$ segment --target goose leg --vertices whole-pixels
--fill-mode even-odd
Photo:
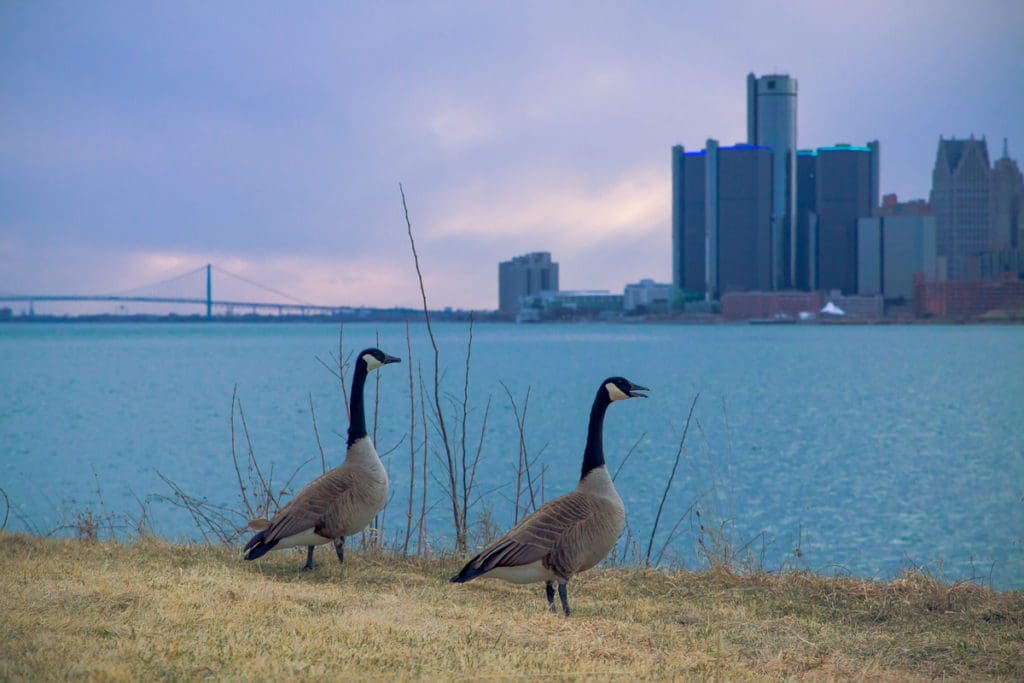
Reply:
[[[307,546],[307,557],[305,565],[302,568],[302,570],[307,571],[313,569],[313,558],[314,546]]]
[[[566,617],[570,616],[571,612],[568,602],[567,595],[567,584],[565,583],[559,582],[558,587],[558,592],[561,603]]]
[[[555,591],[554,586],[552,581],[547,581],[545,586],[546,592],[547,601],[550,609],[553,613],[557,611],[554,601]]]
[[[339,563],[344,564],[344,550],[345,538],[341,537],[334,541],[335,548]]]

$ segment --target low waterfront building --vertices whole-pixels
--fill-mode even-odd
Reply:
[[[801,318],[800,313],[816,313],[823,307],[822,297],[819,292],[789,291],[771,292],[732,292],[721,295],[722,316],[729,320],[768,319],[786,316],[795,320]]]
[[[875,319],[883,317],[885,312],[884,300],[881,295],[844,295],[838,290],[832,292],[828,299],[844,312],[847,317]]]
[[[962,318],[979,316],[995,311],[1003,311],[1011,315],[1024,316],[1024,281],[1013,274],[1006,274],[999,281],[955,281],[933,282],[927,281],[921,273],[915,276],[914,311],[918,316],[929,316]]]
[[[559,308],[582,311],[611,312],[621,312],[623,308],[623,295],[613,293],[607,290],[580,290],[570,291],[547,292],[542,294],[541,298],[545,303],[545,308]]]
[[[628,313],[669,313],[670,302],[673,288],[671,284],[665,283],[658,283],[651,279],[642,279],[639,283],[626,284],[623,295],[623,309]]]

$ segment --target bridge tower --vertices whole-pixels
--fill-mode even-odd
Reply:
[[[206,314],[207,320],[212,320],[212,288],[211,269],[211,265],[207,263],[206,270]]]

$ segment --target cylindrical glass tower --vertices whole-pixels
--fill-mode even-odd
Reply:
[[[793,274],[796,262],[796,185],[797,121],[797,81],[786,75],[775,74],[757,77],[752,73],[747,77],[748,125],[748,144],[772,148],[773,156],[773,174],[772,183],[773,213],[771,242],[772,246],[772,281],[774,290],[794,286]]]

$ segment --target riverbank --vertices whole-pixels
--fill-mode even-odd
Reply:
[[[940,677],[1021,680],[1024,676],[1024,592],[996,592],[968,583],[948,585],[916,573],[886,584],[800,573],[738,577],[724,571],[664,573],[631,569],[597,569],[574,580],[569,594],[575,613],[569,620],[546,612],[542,588],[481,581],[457,587],[446,582],[459,560],[414,560],[349,553],[343,569],[328,550],[317,551],[317,567],[311,574],[297,571],[304,557],[294,552],[273,553],[259,562],[244,564],[233,550],[144,540],[130,545],[47,539],[0,533],[0,679],[46,680],[84,677],[123,680],[218,678],[267,679],[381,677],[388,679],[514,676],[765,679],[797,676],[902,680]]]

